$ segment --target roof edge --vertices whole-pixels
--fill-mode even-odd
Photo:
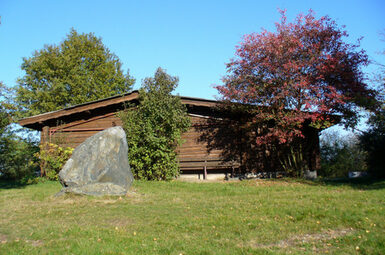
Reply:
[[[18,123],[22,126],[33,128],[34,125],[43,124],[43,122],[59,118],[73,114],[96,109],[104,107],[111,105],[118,104],[134,100],[139,97],[139,90],[133,90],[133,91],[126,93],[110,97],[88,102],[72,106],[62,109],[54,111],[44,113],[24,118],[19,120]],[[177,95],[176,96],[182,99],[182,103],[187,104],[191,104],[199,106],[204,106],[211,107],[220,102],[216,100],[207,99],[192,97],[188,97]]]

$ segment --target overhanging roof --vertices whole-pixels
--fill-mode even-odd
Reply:
[[[25,118],[19,120],[19,124],[24,127],[31,128],[37,130],[41,130],[45,123],[52,120],[61,118],[75,114],[89,111],[97,109],[114,105],[120,105],[126,102],[130,102],[138,99],[139,95],[138,89],[131,92],[102,99],[73,106],[59,110],[45,113]],[[186,105],[200,106],[209,107],[214,107],[219,101],[206,99],[180,96],[182,103]]]

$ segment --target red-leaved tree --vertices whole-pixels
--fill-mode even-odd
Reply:
[[[330,116],[337,115],[346,126],[353,127],[359,119],[358,108],[370,106],[373,98],[373,91],[368,88],[364,81],[364,75],[361,68],[369,63],[368,58],[364,51],[359,49],[359,44],[350,44],[343,41],[349,35],[338,26],[332,19],[327,16],[316,19],[312,10],[306,15],[299,14],[293,23],[287,22],[285,11],[281,11],[281,22],[276,24],[276,32],[265,31],[245,35],[242,42],[236,47],[235,57],[227,65],[227,74],[223,79],[223,85],[216,86],[223,99],[232,102],[256,105],[252,109],[256,121],[262,123],[271,123],[263,134],[256,137],[257,144],[264,144],[274,142],[282,144],[291,142],[295,139],[303,137],[303,126],[305,122],[317,128],[325,127],[330,125]]]

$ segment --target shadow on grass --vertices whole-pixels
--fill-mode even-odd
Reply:
[[[10,180],[1,180],[0,178],[0,190],[5,189],[18,189],[25,188],[28,184],[25,183],[25,182]]]
[[[313,181],[311,180],[300,179],[294,178],[290,180],[290,177],[288,180],[301,183],[306,185],[319,186],[317,185],[328,186],[336,186],[334,187],[343,186],[348,186],[355,189],[366,190],[374,190],[385,189],[385,179],[378,179],[370,177],[364,177],[360,178],[356,178],[352,179],[348,178],[318,179]]]
[[[364,190],[376,190],[385,189],[385,179],[378,179],[370,177],[364,177],[362,178],[353,178],[355,179],[344,178],[324,179],[310,180],[295,178],[270,179],[265,179],[274,182],[287,182],[300,183],[305,185],[314,186],[336,186],[334,187],[343,186],[348,186],[355,189]]]
[[[349,186],[355,189],[368,190],[374,190],[385,189],[385,179],[379,179],[368,177],[365,177],[361,178],[357,178],[351,179],[347,178],[329,179],[325,179],[317,181],[315,181],[325,185],[334,186]]]

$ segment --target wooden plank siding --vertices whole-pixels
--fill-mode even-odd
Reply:
[[[196,130],[196,126],[205,122],[205,118],[191,117],[192,127],[182,135],[182,145],[177,148],[178,158],[180,163],[180,167],[184,170],[202,169],[206,165],[208,169],[216,169],[230,166],[221,160],[221,150],[212,150],[209,152],[207,148],[207,142],[200,141],[200,133]],[[103,115],[84,120],[59,125],[55,127],[51,127],[48,132],[49,134],[49,142],[57,144],[64,147],[72,147],[74,148],[83,142],[89,137],[101,131],[110,127],[122,125],[121,119],[117,117],[115,113],[108,113]]]
[[[234,167],[239,167],[239,165],[234,162],[229,163],[223,161],[222,156],[222,151],[217,149],[209,150],[207,141],[201,140],[201,134],[199,131],[198,126],[207,125],[207,121],[206,116],[199,117],[195,116],[190,116],[192,127],[186,132],[182,136],[183,143],[177,149],[179,165],[183,173],[186,173],[186,171],[195,170],[199,170],[206,169],[205,173],[207,174],[207,170],[224,169],[225,168],[231,169]]]
[[[227,172],[236,168],[245,171],[274,171],[279,170],[279,163],[274,157],[268,156],[269,152],[264,148],[257,146],[252,141],[255,131],[245,133],[241,126],[250,122],[241,120],[238,116],[230,115],[226,112],[221,112],[216,109],[218,101],[187,97],[180,97],[182,102],[187,108],[192,124],[191,128],[181,136],[184,142],[177,148],[179,165],[183,172],[203,171],[218,171]],[[76,147],[88,138],[98,132],[113,126],[121,126],[123,122],[115,115],[119,111],[124,110],[127,104],[137,104],[139,94],[136,90],[129,93],[97,101],[70,107],[65,109],[26,118],[19,121],[22,126],[41,131],[41,142],[51,142],[63,146]],[[306,152],[308,165],[311,170],[319,169],[319,130],[309,128],[306,132],[308,152]]]
[[[89,137],[105,129],[115,126],[121,126],[122,124],[121,120],[116,115],[116,113],[108,113],[103,115],[92,118],[74,122],[75,123],[68,123],[59,125],[55,127],[50,127],[50,142],[58,144],[62,146],[75,148]]]

